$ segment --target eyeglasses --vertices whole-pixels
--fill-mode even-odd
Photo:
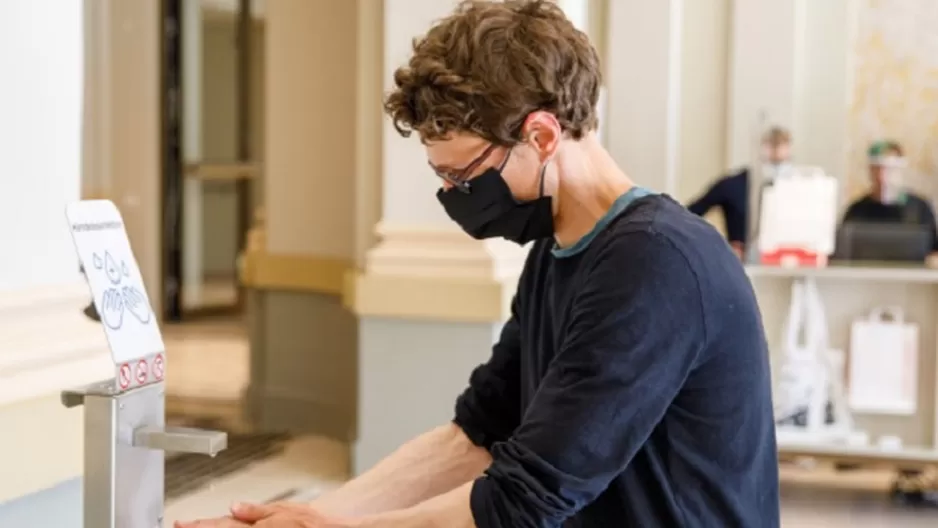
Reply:
[[[438,168],[432,163],[428,161],[429,165],[436,175],[461,192],[467,194],[471,193],[471,187],[469,179],[472,174],[484,161],[488,159],[497,147],[497,145],[493,143],[486,148],[481,154],[474,159],[465,167],[461,169],[449,172]]]

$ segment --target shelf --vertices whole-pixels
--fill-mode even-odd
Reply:
[[[899,467],[914,466],[938,465],[938,450],[924,447],[905,447],[897,449],[885,449],[875,446],[864,446],[842,445],[814,442],[779,442],[778,449],[781,454],[796,457],[821,458],[833,459],[844,462],[890,465]]]
[[[867,262],[839,263],[820,268],[804,267],[789,267],[754,265],[746,265],[746,273],[753,278],[791,278],[814,277],[820,279],[851,281],[875,281],[938,284],[938,269],[930,268],[923,265],[896,264]]]

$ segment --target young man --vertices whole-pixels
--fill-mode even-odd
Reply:
[[[722,177],[709,187],[704,194],[688,205],[688,209],[697,215],[704,216],[715,207],[720,209],[724,218],[727,240],[739,256],[743,255],[749,227],[749,191],[750,169],[744,168],[732,174]],[[791,137],[788,131],[779,127],[774,127],[765,133],[762,139],[762,174],[765,182],[769,182],[777,176],[785,171],[789,162],[791,151]]]
[[[902,172],[906,163],[902,147],[895,141],[884,140],[873,143],[868,151],[871,185],[870,192],[850,205],[843,218],[843,223],[860,222],[905,224],[919,225],[931,231],[933,242],[933,252],[938,252],[938,232],[935,215],[932,205],[922,197],[907,190],[902,179]]]
[[[475,238],[503,237],[521,244],[534,242],[507,322],[489,360],[471,374],[469,386],[458,399],[453,422],[415,438],[366,473],[310,505],[235,506],[233,518],[179,526],[348,527],[370,528],[423,527],[457,528],[727,526],[761,528],[779,527],[778,471],[766,343],[754,294],[742,266],[711,227],[671,199],[635,186],[596,139],[596,104],[601,81],[599,60],[586,35],[576,30],[553,1],[468,1],[416,43],[411,61],[395,73],[395,88],[384,105],[402,134],[416,132],[441,183],[438,199],[452,219]]]

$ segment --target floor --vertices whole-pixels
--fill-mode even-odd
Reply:
[[[237,473],[221,479],[208,488],[167,503],[166,508],[166,519],[171,522],[178,520],[189,520],[226,514],[233,500],[250,501],[262,503],[274,500],[287,500],[301,502],[308,502],[320,494],[341,484],[346,475],[347,448],[339,443],[320,438],[302,438],[294,441],[282,455],[255,464]],[[173,526],[168,521],[165,526]]]
[[[861,471],[835,472],[828,468],[809,468],[783,467],[781,472],[782,482],[782,525],[787,528],[906,528],[933,527],[938,526],[938,508],[931,508],[903,506],[889,500],[888,491],[892,483],[892,474],[881,471]]]
[[[835,472],[827,468],[784,467],[782,471],[783,491],[783,526],[793,528],[913,528],[938,527],[938,509],[924,509],[896,505],[887,499],[891,478],[888,473],[872,471]],[[255,464],[217,481],[210,487],[166,504],[168,520],[199,518],[224,513],[232,500],[264,501],[281,499],[304,501],[341,483],[346,474],[347,447],[323,438],[300,438],[292,441],[282,454]],[[237,402],[248,381],[248,348],[243,328],[230,322],[208,322],[180,327],[169,326],[164,330],[168,356],[167,389],[171,402],[170,409],[189,414],[237,414]]]
[[[235,275],[227,276],[210,275],[202,277],[201,283],[194,290],[186,290],[191,295],[183,295],[183,301],[185,309],[198,309],[230,306],[236,303],[238,292],[238,279]]]

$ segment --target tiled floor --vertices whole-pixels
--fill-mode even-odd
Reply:
[[[938,509],[921,509],[897,506],[886,499],[891,476],[887,473],[862,471],[837,473],[827,470],[809,470],[785,467],[783,471],[783,525],[787,528],[938,528]],[[168,504],[168,520],[195,518],[223,514],[233,500],[266,501],[286,494],[294,500],[303,500],[340,483],[346,474],[347,447],[322,438],[302,438],[293,442],[283,455],[258,463],[219,481],[211,488]],[[234,407],[248,381],[248,348],[243,328],[231,323],[206,323],[165,329],[168,358],[167,390],[171,397],[184,402],[227,402]]]

